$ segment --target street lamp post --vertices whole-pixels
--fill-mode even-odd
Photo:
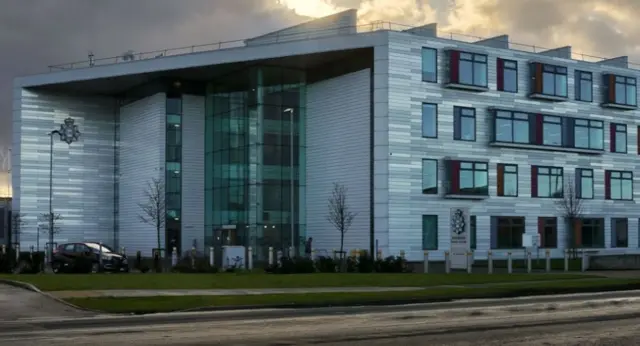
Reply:
[[[61,141],[65,142],[69,145],[78,140],[80,133],[77,126],[73,118],[66,118],[58,130],[54,130],[49,133],[50,139],[49,186],[49,210],[48,219],[49,243],[48,250],[49,262],[51,262],[51,256],[53,251],[54,233],[54,216],[52,203],[53,195],[53,155],[54,135],[58,135]]]
[[[289,142],[290,152],[290,228],[291,246],[295,253],[296,248],[294,240],[295,233],[294,218],[295,214],[294,203],[294,144],[294,112],[293,108],[287,108],[283,111],[286,113],[289,113],[290,117],[289,134],[290,138]]]

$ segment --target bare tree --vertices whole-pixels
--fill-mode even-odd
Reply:
[[[344,239],[345,235],[351,226],[353,220],[357,214],[350,211],[347,201],[347,194],[348,190],[345,186],[338,183],[334,183],[331,197],[329,198],[328,205],[329,212],[327,216],[327,220],[340,232],[340,256],[342,256],[344,252]]]
[[[146,202],[138,204],[141,209],[141,214],[139,214],[139,218],[142,222],[155,227],[157,238],[157,249],[161,249],[161,233],[165,226],[166,215],[165,192],[164,182],[161,179],[153,178],[147,183],[147,187],[144,192],[146,200]]]
[[[565,232],[565,247],[571,254],[572,258],[576,258],[576,247],[577,247],[575,235],[575,225],[577,220],[579,220],[583,212],[583,201],[580,197],[577,189],[575,180],[571,176],[567,176],[565,181],[563,195],[556,202],[556,204],[561,213],[566,223]]]
[[[25,220],[26,214],[21,213],[17,210],[11,213],[11,224],[13,235],[14,233],[15,244],[19,244],[20,240],[20,236],[22,227],[26,225],[27,223]]]
[[[56,226],[58,222],[62,220],[62,216],[60,214],[52,213],[43,213],[38,217],[44,225],[41,228],[45,229],[48,236],[48,253],[50,257],[53,252],[54,248],[55,235],[60,233],[60,228]],[[52,260],[49,258],[49,262]]]

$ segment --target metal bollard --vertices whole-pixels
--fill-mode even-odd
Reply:
[[[467,273],[472,273],[472,258],[473,252],[470,251],[466,253],[467,269]]]
[[[512,274],[513,270],[512,261],[512,254],[513,253],[509,252],[507,254],[508,258],[507,259],[507,264],[508,274]]]
[[[424,251],[424,273],[428,273],[429,271],[429,257],[428,251]]]
[[[98,270],[99,272],[102,271],[103,265],[103,255],[102,251],[103,247],[103,243],[101,241],[98,243],[99,247],[99,261]]]
[[[2,244],[1,246],[0,244],[0,252],[3,256],[6,255],[6,245]]]
[[[293,246],[292,246],[290,247],[289,248],[289,258],[293,259],[295,256],[295,250]]]
[[[252,270],[253,268],[253,251],[252,247],[248,247],[247,252],[247,262],[248,270]]]
[[[177,248],[175,247],[173,247],[171,256],[172,266],[176,266],[178,261],[177,254]]]
[[[492,274],[493,272],[493,258],[491,250],[490,252],[489,250],[487,254],[488,264],[488,274]]]
[[[546,260],[545,266],[545,270],[548,274],[551,270],[551,265],[550,250],[547,249],[545,252],[545,257],[546,255],[545,262]]]
[[[382,251],[383,250],[379,249],[377,251],[377,260],[382,260],[383,254],[382,256]]]
[[[269,266],[273,266],[274,264],[274,251],[273,247],[269,247],[268,250],[268,260]]]
[[[445,254],[445,271],[448,275],[449,274],[451,270],[450,265],[450,255],[448,251],[446,251]]]
[[[195,261],[197,252],[195,246],[191,248],[191,264],[192,268],[195,268]]]
[[[527,253],[527,273],[531,273],[532,271],[532,262],[531,253],[529,250]]]
[[[564,250],[564,271],[567,272],[569,271],[569,252],[568,250]]]
[[[16,244],[15,249],[15,258],[17,264],[19,262],[20,246],[19,244]]]
[[[124,256],[126,256],[126,249],[125,247],[121,247],[121,254]]]
[[[588,257],[586,251],[583,250],[582,252],[581,271],[584,272],[587,270],[588,266]]]
[[[214,255],[215,255],[214,251],[215,251],[213,246],[212,245],[209,249],[209,263],[212,268],[215,267],[215,259]]]
[[[32,244],[30,247],[30,260],[33,261],[34,246]]]
[[[279,268],[280,267],[282,266],[282,258],[284,254],[283,255],[283,251],[279,250],[278,250],[276,254],[276,262]]]

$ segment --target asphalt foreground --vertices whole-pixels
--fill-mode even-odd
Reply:
[[[114,345],[278,345],[433,345],[640,345],[640,291],[622,292],[488,300],[461,301],[445,303],[398,306],[232,311],[121,316],[25,318],[0,322],[0,345]]]

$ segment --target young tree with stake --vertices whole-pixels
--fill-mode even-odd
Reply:
[[[139,218],[142,222],[152,226],[156,229],[157,243],[157,249],[160,250],[161,246],[161,235],[165,225],[166,220],[165,187],[163,181],[157,178],[153,178],[147,183],[147,187],[144,192],[146,202],[138,204],[141,210]]]
[[[556,200],[556,204],[562,215],[566,223],[565,232],[565,247],[570,253],[572,258],[575,258],[577,254],[576,251],[577,246],[575,234],[576,221],[581,218],[583,211],[583,200],[580,196],[576,187],[575,181],[570,175],[565,182],[563,193],[560,199]]]
[[[353,220],[357,214],[351,211],[347,202],[347,194],[348,190],[345,186],[338,183],[334,183],[331,197],[329,198],[328,205],[329,212],[326,219],[340,232],[340,255],[343,259],[344,249],[344,241],[345,235],[351,226]]]

